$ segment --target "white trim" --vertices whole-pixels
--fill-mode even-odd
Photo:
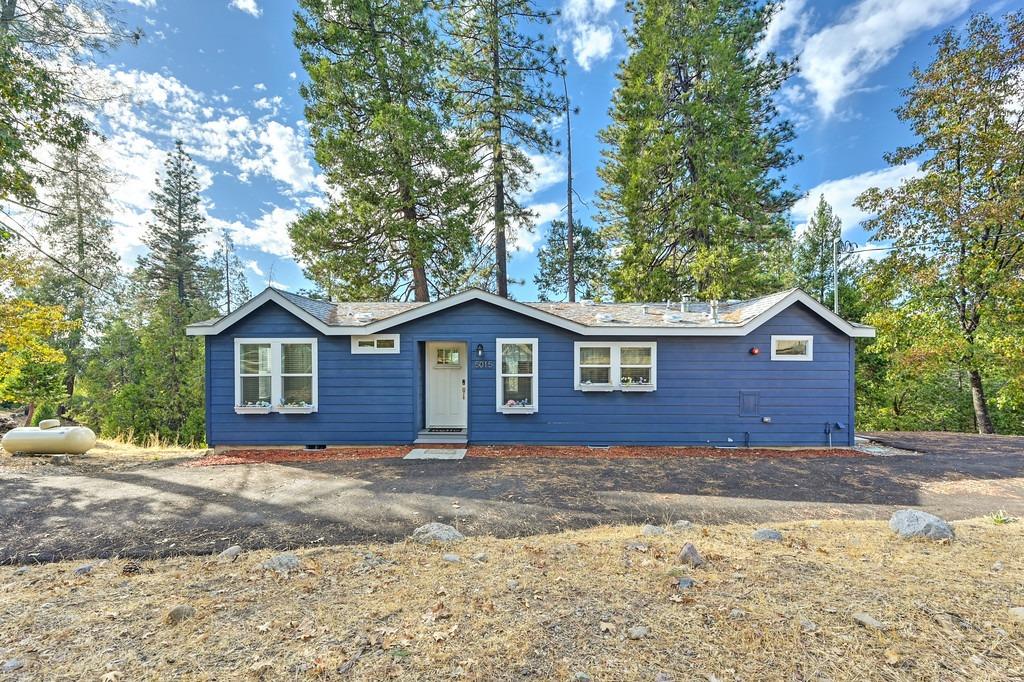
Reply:
[[[281,337],[267,338],[235,337],[234,342],[234,364],[235,386],[234,404],[235,412],[239,414],[265,414],[271,412],[277,412],[287,414],[305,414],[318,411],[318,340],[314,338],[299,338]],[[307,407],[297,406],[282,406],[280,402],[282,398],[282,376],[307,376],[290,374],[284,375],[281,370],[281,345],[310,344],[312,348],[312,406]],[[242,384],[240,345],[263,344],[271,346],[271,407],[265,408],[241,405]]]
[[[573,362],[573,386],[575,391],[590,392],[608,392],[612,391],[635,392],[649,392],[657,390],[657,342],[651,341],[592,341],[582,342],[576,341],[574,345]],[[651,349],[651,384],[621,384],[621,351],[623,347],[631,348],[644,347]],[[581,384],[580,348],[610,348],[610,384]]]
[[[495,342],[496,371],[495,375],[496,397],[496,411],[505,414],[529,414],[536,413],[539,408],[539,344],[537,338],[497,338]],[[532,345],[533,366],[532,374],[517,374],[507,375],[503,374],[502,345],[527,344]],[[532,405],[524,407],[508,407],[504,405],[502,392],[504,376],[530,376],[532,391],[531,399]]]
[[[573,332],[583,336],[745,336],[796,302],[800,302],[848,336],[862,338],[875,337],[875,328],[848,322],[799,289],[793,289],[775,304],[742,325],[724,325],[701,327],[669,326],[621,326],[611,325],[593,326],[581,324],[548,312],[477,289],[471,289],[362,326],[337,326],[327,325],[292,302],[275,289],[268,288],[232,313],[212,322],[189,325],[185,332],[191,336],[218,335],[268,301],[273,301],[324,335],[335,336],[371,335],[470,301],[482,301]]]
[[[814,337],[811,335],[771,335],[771,361],[813,361],[813,343]],[[777,355],[776,350],[776,341],[805,341],[807,344],[807,353],[804,355]]]
[[[351,338],[351,354],[396,354],[400,353],[400,334],[375,334],[373,335],[353,335]],[[379,348],[376,343],[382,340],[390,340],[394,342],[393,348]],[[358,342],[370,340],[374,342],[374,347],[359,347]]]

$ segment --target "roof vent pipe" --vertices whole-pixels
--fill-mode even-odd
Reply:
[[[682,313],[688,312],[689,300],[689,295],[683,295],[680,302],[680,306],[679,311]]]
[[[710,310],[711,318],[714,323],[719,323],[719,301],[715,300],[710,300]]]
[[[647,305],[646,303],[641,305],[641,310],[642,316],[646,317],[648,313],[648,303]]]

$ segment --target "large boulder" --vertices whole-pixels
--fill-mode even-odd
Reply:
[[[906,509],[895,512],[890,519],[889,525],[892,530],[904,538],[910,538],[921,537],[936,540],[954,539],[954,529],[944,520],[937,516],[923,511],[912,509]]]
[[[420,543],[429,544],[436,542],[441,543],[453,543],[465,540],[465,536],[452,526],[438,522],[431,522],[415,529],[412,534],[412,539]]]

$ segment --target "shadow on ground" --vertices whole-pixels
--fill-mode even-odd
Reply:
[[[763,523],[812,518],[884,518],[896,507],[916,506],[955,519],[981,515],[999,509],[1024,517],[1024,438],[993,439],[955,434],[880,434],[878,441],[926,453],[920,456],[801,459],[751,459],[705,458],[604,460],[590,459],[469,459],[458,461],[406,461],[393,459],[193,468],[157,464],[123,468],[90,466],[69,467],[0,468],[0,563],[42,562],[73,557],[146,557],[209,553],[233,544],[277,548],[403,538],[418,525],[435,519],[454,524],[467,533],[517,536],[609,523],[659,523],[684,518],[706,523],[733,522]]]

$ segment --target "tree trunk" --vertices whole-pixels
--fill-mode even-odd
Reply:
[[[566,233],[567,275],[568,302],[576,302],[575,252],[575,243],[573,205],[573,182],[572,149],[571,112],[569,101],[565,72],[562,76],[565,101],[565,114],[567,129],[567,229]]]
[[[974,410],[977,429],[979,434],[994,434],[995,430],[988,410],[987,401],[984,392],[980,370],[976,369],[970,369],[969,375],[972,399]]]
[[[0,38],[5,37],[9,31],[15,15],[17,0],[0,0]]]
[[[494,218],[497,295],[508,298],[507,276],[506,231],[502,127],[502,112],[501,99],[499,14],[498,1],[494,0],[492,4],[492,33],[491,37],[492,77],[492,100],[494,133],[493,186],[495,197],[495,211]]]
[[[34,402],[30,402],[26,407],[26,411],[25,426],[31,426],[35,411],[36,411],[36,405]]]

